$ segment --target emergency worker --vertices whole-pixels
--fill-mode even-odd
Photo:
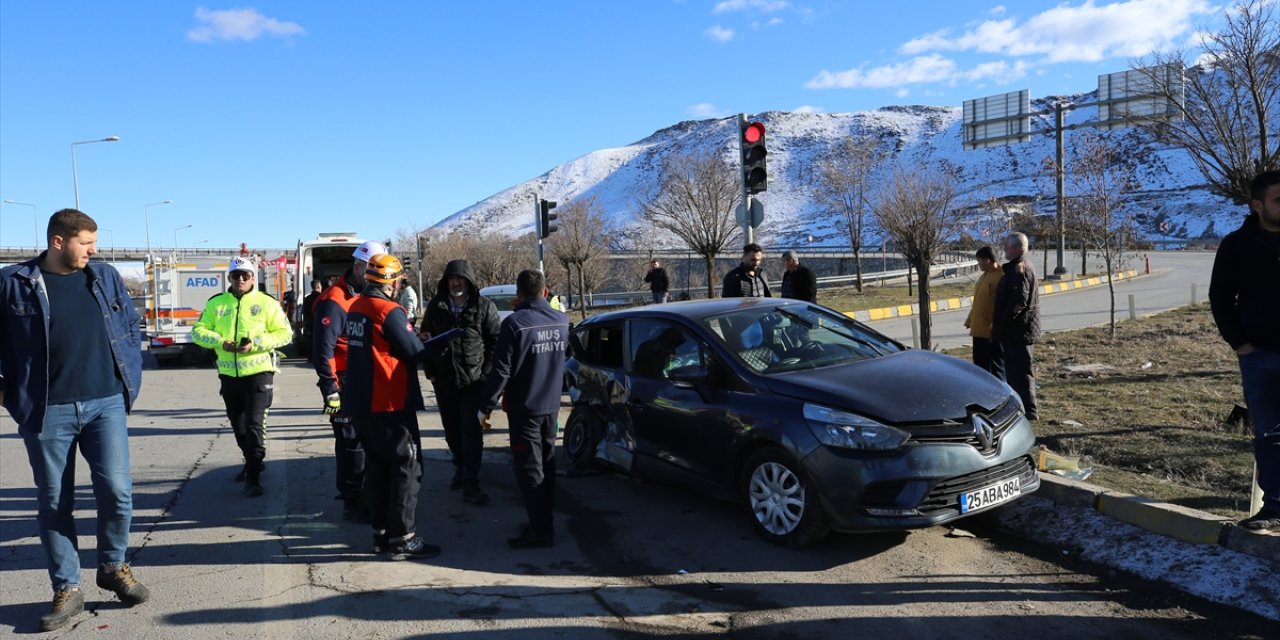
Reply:
[[[346,271],[343,278],[322,292],[315,302],[312,358],[318,377],[317,385],[322,395],[323,411],[329,417],[335,440],[334,445],[338,498],[344,502],[343,517],[348,520],[361,523],[369,523],[369,512],[363,489],[365,453],[350,417],[342,413],[340,391],[344,383],[347,366],[347,339],[343,333],[349,308],[365,285],[364,274],[369,256],[385,253],[385,249],[380,243],[369,241],[359,246],[353,254],[353,266]]]
[[[517,278],[517,302],[514,313],[503,321],[498,342],[494,351],[492,372],[485,382],[482,408],[477,417],[485,425],[504,390],[514,468],[529,520],[518,536],[507,540],[509,546],[516,549],[552,547],[554,543],[553,500],[555,488],[555,469],[554,450],[569,328],[567,315],[553,309],[545,297],[545,278],[539,270],[524,270]]]
[[[244,493],[252,498],[264,493],[260,481],[265,457],[266,419],[273,397],[274,374],[278,369],[278,350],[292,341],[292,328],[279,303],[273,298],[255,288],[257,269],[253,261],[245,257],[235,257],[230,261],[228,277],[229,289],[209,299],[192,333],[196,345],[216,351],[220,389],[229,421],[244,458],[244,466],[234,479],[245,482]]]
[[[395,256],[384,254],[371,257],[365,273],[367,287],[351,305],[347,313],[348,364],[346,381],[341,394],[344,411],[352,418],[366,454],[365,484],[374,534],[374,553],[388,553],[391,560],[424,559],[439,555],[440,547],[426,542],[416,531],[416,514],[422,471],[419,448],[419,434],[416,412],[424,407],[416,367],[425,356],[425,347],[410,324],[405,310],[397,302],[397,289],[404,276],[402,264]]]

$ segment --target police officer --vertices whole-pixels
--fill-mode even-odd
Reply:
[[[252,498],[263,494],[260,478],[266,453],[265,444],[267,413],[272,403],[274,374],[278,369],[278,356],[275,350],[289,344],[292,339],[292,328],[279,303],[272,297],[255,289],[257,267],[250,258],[236,257],[230,261],[228,277],[229,289],[209,299],[193,331],[193,340],[197,345],[216,351],[221,394],[231,426],[246,463],[235,480],[245,482],[244,493]]]
[[[321,293],[315,301],[312,358],[318,377],[318,384],[323,400],[323,412],[329,416],[335,440],[336,481],[339,499],[344,503],[343,518],[354,522],[365,523],[370,522],[367,502],[363,490],[365,454],[354,426],[341,409],[340,391],[343,384],[347,367],[347,339],[343,333],[349,308],[365,285],[365,273],[368,258],[386,251],[381,243],[370,241],[359,246],[353,254],[353,265],[340,280]]]
[[[348,364],[346,382],[341,392],[343,409],[352,418],[366,454],[365,484],[373,527],[375,553],[387,552],[393,560],[430,558],[440,554],[440,547],[426,542],[416,533],[416,515],[422,470],[419,451],[419,434],[416,412],[424,407],[418,380],[417,365],[425,356],[425,348],[410,324],[404,309],[396,302],[396,291],[404,276],[402,263],[393,256],[384,254],[371,257],[365,275],[368,284],[361,295],[351,304],[347,314]]]
[[[509,546],[515,549],[549,547],[554,544],[553,501],[555,486],[554,449],[569,327],[567,315],[553,309],[545,297],[546,287],[542,271],[524,270],[517,278],[517,302],[514,313],[503,321],[493,358],[493,369],[485,384],[482,407],[478,417],[484,425],[505,389],[513,464],[529,520],[518,536],[507,540]]]

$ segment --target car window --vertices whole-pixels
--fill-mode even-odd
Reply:
[[[513,311],[516,303],[516,299],[514,295],[500,294],[494,294],[484,296],[494,303],[498,311]]]
[[[596,366],[619,369],[623,368],[623,333],[621,324],[610,324],[606,325],[593,325],[574,331],[571,338],[571,345],[574,357],[581,362]]]
[[[638,318],[630,320],[629,343],[632,371],[638,375],[667,379],[670,371],[677,368],[694,365],[700,366],[704,364],[703,352],[698,341],[685,329],[671,322],[657,319]]]
[[[756,372],[770,373],[840,364],[879,356],[901,350],[897,344],[869,330],[848,318],[820,307],[807,305],[789,305],[785,307],[749,308],[703,319],[706,325],[740,361]]]

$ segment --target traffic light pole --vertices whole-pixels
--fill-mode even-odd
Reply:
[[[748,192],[747,184],[744,177],[740,182],[740,193],[742,205],[748,214],[741,217],[741,223],[743,231],[744,244],[754,243],[754,228],[749,213],[751,211],[752,197]],[[744,112],[738,115],[738,131],[741,132],[748,122],[747,116]],[[739,135],[739,141],[740,147],[739,154],[740,164],[742,161],[743,155],[742,150],[741,135]],[[739,170],[740,176],[745,172]]]
[[[538,194],[534,192],[533,197],[533,212],[535,223],[535,233],[537,244],[537,269],[541,272],[545,274],[544,265],[544,252],[542,224],[542,220],[540,198]]]

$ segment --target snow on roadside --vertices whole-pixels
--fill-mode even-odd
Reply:
[[[1091,562],[1131,573],[1148,580],[1158,581],[1207,600],[1249,611],[1269,619],[1280,621],[1280,566],[1266,560],[1215,545],[1192,544],[1158,534],[1115,520],[1091,508],[1059,506],[1047,499],[1031,496],[1005,508],[995,515],[1003,525],[1023,536],[1042,544],[1048,544]]]

